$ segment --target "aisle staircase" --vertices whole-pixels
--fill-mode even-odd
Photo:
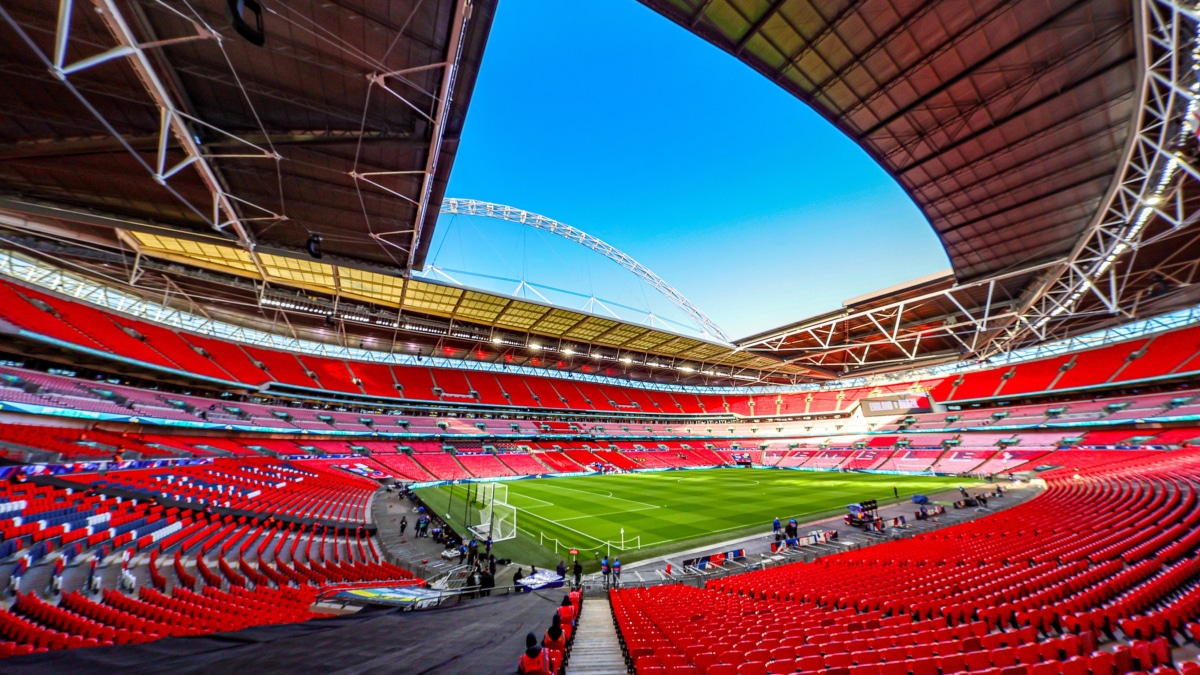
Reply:
[[[627,675],[628,671],[619,640],[607,593],[587,597],[584,602],[565,675]]]

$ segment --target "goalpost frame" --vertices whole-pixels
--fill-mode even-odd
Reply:
[[[474,485],[475,498],[467,497],[468,505],[475,502],[480,502],[483,506],[475,512],[479,518],[478,524],[473,524],[469,518],[466,522],[472,533],[479,537],[491,537],[494,542],[503,541],[515,538],[517,531],[517,509],[508,503],[508,485],[503,483],[490,482],[469,484],[468,490]]]

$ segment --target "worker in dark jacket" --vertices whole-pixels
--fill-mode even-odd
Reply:
[[[519,659],[517,671],[518,675],[552,675],[554,668],[549,651],[539,645],[536,636],[532,633],[528,633],[526,639],[526,650]]]

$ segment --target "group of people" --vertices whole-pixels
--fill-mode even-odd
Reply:
[[[467,582],[468,587],[476,589],[477,595],[481,597],[489,596],[496,585],[495,577],[496,579],[497,562],[494,556],[489,556],[489,560],[485,562],[482,560],[474,566],[468,577]]]
[[[619,557],[614,557],[610,565],[607,555],[600,560],[600,566],[605,588],[613,588],[620,587],[621,583],[621,563]]]
[[[419,516],[414,528],[414,535],[418,538],[427,538],[431,536],[430,528],[431,524],[431,519],[427,516]],[[440,536],[441,532],[440,528],[434,528],[438,531],[434,533]]]
[[[583,568],[577,557],[576,557],[571,571],[574,577],[573,588],[580,588],[582,584],[582,580]],[[556,573],[563,578],[564,582],[568,580],[568,572],[566,564],[564,560],[560,560],[556,568]]]
[[[780,541],[786,539],[794,539],[798,537],[798,530],[799,526],[796,518],[790,518],[785,526],[777,516],[773,521],[772,528],[775,540]]]
[[[483,543],[484,550],[482,556],[480,553],[480,543],[478,539],[473,536],[468,542],[459,545],[459,564],[463,563],[464,556],[468,565],[473,565],[478,561],[482,561],[489,558],[495,561],[492,555],[493,539],[489,536]]]
[[[582,591],[576,587],[568,595],[564,596],[540,642],[534,633],[527,633],[525,649],[519,659],[517,669],[518,675],[556,675],[565,667],[567,652],[572,641],[582,604]]]

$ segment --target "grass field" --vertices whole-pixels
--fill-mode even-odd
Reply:
[[[769,530],[772,518],[808,520],[841,513],[848,504],[876,498],[881,504],[894,502],[893,485],[905,500],[912,494],[940,492],[964,483],[958,478],[742,469],[699,470],[508,481],[508,503],[518,509],[518,539],[497,545],[497,554],[525,563],[552,565],[571,547],[581,550],[581,560],[592,560],[594,551],[619,553],[625,563]],[[427,504],[462,531],[467,486],[426,488],[419,492]],[[623,527],[625,547],[621,549]]]

